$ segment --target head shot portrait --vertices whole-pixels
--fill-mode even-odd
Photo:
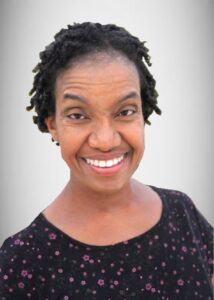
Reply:
[[[160,159],[157,153],[164,146],[166,156],[173,142],[180,136],[180,132],[165,136],[157,122],[168,122],[172,124],[176,115],[164,118],[164,110],[168,111],[158,87],[158,69],[152,69],[153,57],[149,44],[143,38],[115,21],[88,20],[74,21],[71,17],[71,22],[55,31],[49,42],[42,42],[43,50],[39,49],[39,58],[34,65],[31,83],[25,108],[26,121],[30,129],[29,136],[33,134],[32,143],[26,140],[22,148],[27,154],[27,149],[33,149],[30,175],[32,183],[29,188],[22,188],[24,198],[31,197],[27,203],[32,210],[22,228],[5,232],[0,249],[0,299],[113,299],[213,299],[213,228],[210,221],[201,210],[185,188],[170,185],[173,174],[165,175],[170,170],[178,170],[182,161],[177,162],[179,155],[170,164],[170,160],[161,167],[156,163],[150,164],[149,155],[156,156],[155,161],[164,160],[165,156]],[[14,203],[19,209],[3,206],[5,211],[13,211],[24,218],[27,211],[18,196]],[[150,129],[156,131],[154,152],[146,153],[150,134]],[[52,172],[61,183],[54,188]],[[145,174],[147,170],[151,170],[151,177],[155,178],[153,183]],[[27,170],[23,163],[23,186],[29,181],[24,181],[24,174]],[[149,163],[141,168],[141,162],[148,159]],[[160,180],[156,179],[155,174],[160,174]],[[46,191],[51,199],[47,202]],[[38,160],[44,155],[47,160]],[[61,169],[66,169],[66,173],[61,174]],[[169,83],[166,87],[166,95],[169,88]],[[175,106],[183,105],[182,101]],[[36,149],[31,145],[37,145]]]

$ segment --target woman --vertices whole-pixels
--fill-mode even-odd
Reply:
[[[178,191],[164,189],[145,185],[130,178],[139,165],[144,151],[144,124],[150,124],[148,119],[152,112],[161,113],[157,105],[157,93],[155,89],[155,81],[144,63],[151,64],[147,48],[137,38],[132,36],[125,29],[112,25],[84,23],[70,26],[56,34],[55,39],[40,55],[41,61],[36,67],[31,103],[27,110],[35,109],[34,122],[42,132],[50,132],[52,139],[61,149],[62,157],[70,169],[70,180],[61,193],[28,227],[6,240],[1,249],[1,299],[160,299],[212,299],[211,277],[213,273],[212,246],[212,228],[196,208],[188,196]]]

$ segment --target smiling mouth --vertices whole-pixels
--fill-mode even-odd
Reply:
[[[125,156],[127,156],[128,153],[126,153],[124,154],[119,157],[114,158],[109,160],[96,160],[88,158],[83,158],[84,161],[89,165],[101,168],[110,168],[115,166],[119,164],[124,160]]]

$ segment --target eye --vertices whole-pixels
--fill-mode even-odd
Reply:
[[[136,110],[134,109],[132,109],[128,108],[130,109],[125,109],[121,111],[118,115],[119,116],[129,116],[134,114],[135,112],[136,114]]]
[[[68,118],[75,120],[84,120],[86,118],[83,114],[79,113],[72,113],[68,115]]]

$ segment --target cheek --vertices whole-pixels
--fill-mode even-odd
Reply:
[[[83,143],[84,139],[85,138],[80,135],[82,134],[77,134],[69,130],[67,130],[65,129],[59,136],[59,140],[61,151],[61,155],[64,160],[68,163],[72,161],[77,155]]]
[[[137,153],[138,151],[140,152],[144,150],[144,128],[141,122],[138,122],[134,125],[136,126],[131,126],[127,129],[127,133],[129,134],[130,143]]]

